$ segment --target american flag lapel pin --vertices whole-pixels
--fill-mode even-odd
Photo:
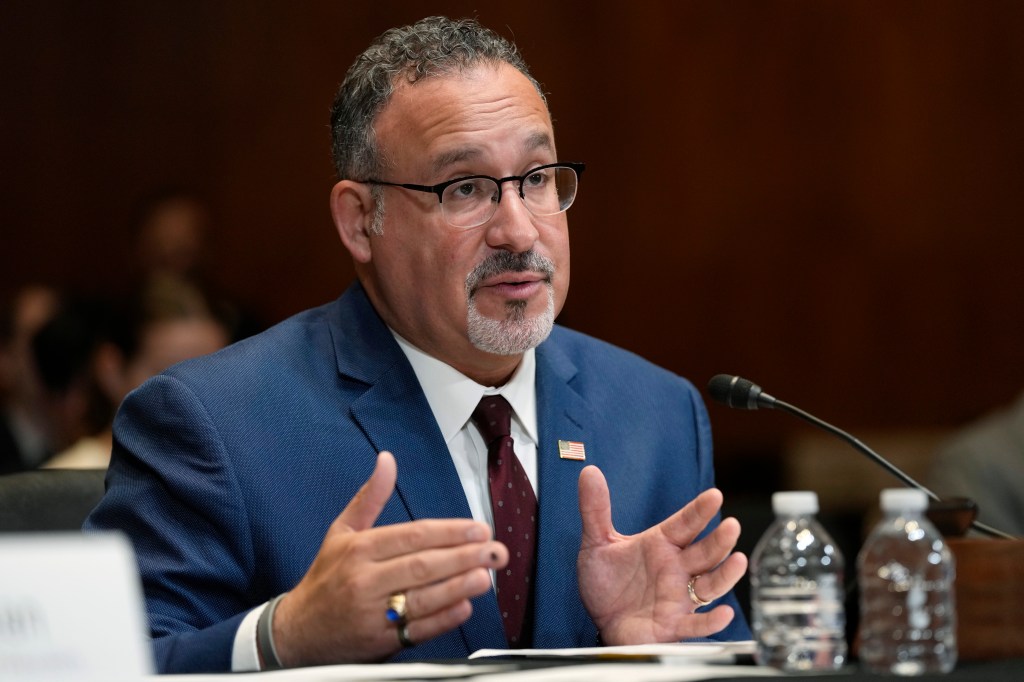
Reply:
[[[558,447],[560,458],[579,461],[585,461],[586,456],[584,443],[572,441],[558,440]]]

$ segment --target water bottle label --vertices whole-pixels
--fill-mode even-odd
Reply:
[[[835,614],[843,612],[843,605],[837,581],[833,579],[817,581],[800,580],[790,584],[761,586],[758,590],[758,608],[768,617],[790,614]]]
[[[930,580],[918,575],[913,575],[909,568],[898,562],[893,561],[880,566],[877,570],[877,577],[890,582],[892,591],[899,592],[908,592],[916,589],[926,592],[942,591],[952,589],[951,581],[943,579]]]
[[[783,601],[763,603],[760,607],[761,612],[767,617],[775,617],[793,614],[811,615],[815,614],[826,615],[843,613],[842,602],[814,602],[806,601]]]

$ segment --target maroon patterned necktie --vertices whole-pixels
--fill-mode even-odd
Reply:
[[[504,543],[508,548],[510,557],[506,568],[498,570],[496,578],[497,598],[510,648],[524,648],[529,646],[531,637],[529,630],[532,604],[536,543],[537,500],[527,475],[514,452],[510,429],[512,408],[501,395],[484,396],[472,416],[488,447],[488,475],[496,539]]]

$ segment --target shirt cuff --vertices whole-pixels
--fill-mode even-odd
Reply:
[[[233,646],[231,668],[232,672],[254,672],[260,670],[256,633],[259,617],[267,606],[266,602],[247,614],[240,624],[236,633]]]

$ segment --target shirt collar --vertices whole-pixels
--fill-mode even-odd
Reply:
[[[423,352],[392,330],[393,335],[412,366],[446,442],[450,443],[471,417],[472,413],[484,395],[501,394],[513,407],[514,415],[526,435],[533,440],[534,444],[538,443],[537,426],[535,382],[536,375],[535,349],[527,350],[509,381],[501,387],[486,387],[477,383],[443,362]]]

